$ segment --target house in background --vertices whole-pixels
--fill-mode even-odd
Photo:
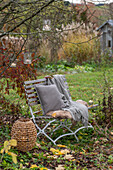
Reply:
[[[108,52],[111,57],[113,54],[113,20],[109,20],[107,21],[100,26],[97,30],[98,31],[102,32],[101,33],[100,41],[101,45],[101,49],[103,53]]]

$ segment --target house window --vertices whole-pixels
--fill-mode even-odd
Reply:
[[[108,40],[108,47],[111,47],[111,40]]]
[[[108,34],[111,35],[111,31],[109,30],[108,29]]]

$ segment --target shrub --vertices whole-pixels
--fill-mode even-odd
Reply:
[[[78,30],[74,31],[69,31],[68,35],[67,35],[64,37],[63,50],[60,49],[59,54],[59,56],[63,56],[61,58],[67,59],[69,61],[75,62],[81,64],[85,61],[93,60],[91,59],[97,60],[98,55],[99,53],[100,47],[98,38],[95,36],[97,36],[97,32],[92,30],[93,25],[86,26],[85,24],[79,24],[79,27]],[[75,30],[75,29],[78,25],[71,25],[70,28]],[[94,38],[95,37],[97,38]]]
[[[100,106],[100,112],[97,117],[99,123],[103,125],[104,126],[107,124],[112,125],[113,123],[113,95],[112,90],[113,90],[111,81],[109,77],[105,75],[107,74],[104,72],[104,76],[103,74],[104,80],[103,79],[104,84],[103,87],[101,84],[102,91],[103,89],[102,93],[103,97],[102,100],[99,100],[101,108]]]

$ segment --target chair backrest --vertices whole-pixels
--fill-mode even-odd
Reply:
[[[36,92],[35,87],[35,85],[39,84],[48,85],[48,79],[51,77],[49,76],[46,77],[41,79],[26,81],[25,80],[24,85],[27,101],[29,106],[33,106],[39,104],[40,104],[39,99]],[[70,93],[67,81],[65,77],[65,75],[63,76],[64,78],[64,82],[67,89],[69,93],[70,95]]]
[[[36,92],[35,87],[35,85],[40,84],[47,85],[47,79],[45,78],[41,79],[33,80],[29,81],[25,81],[24,84],[25,91],[28,104],[30,107],[35,105],[40,104],[39,99]]]
[[[32,117],[34,113],[38,114],[39,113],[40,115],[41,111],[43,114],[42,109],[40,108],[41,110],[38,110],[37,107],[35,109],[33,109],[33,105],[34,106],[36,105],[40,107],[39,105],[40,103],[39,98],[35,89],[35,85],[39,84],[42,85],[48,85],[48,80],[52,78],[53,77],[48,76],[46,77],[41,79],[26,81],[24,82],[24,86],[27,100],[30,110],[30,111],[32,115]],[[64,82],[66,86],[69,93],[70,94],[67,82],[65,76],[64,77]],[[34,111],[32,110],[36,110]]]

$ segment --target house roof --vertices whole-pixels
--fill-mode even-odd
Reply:
[[[112,27],[113,27],[113,20],[109,20],[104,23],[98,28],[97,27],[97,31],[103,27],[108,24],[109,25]]]

